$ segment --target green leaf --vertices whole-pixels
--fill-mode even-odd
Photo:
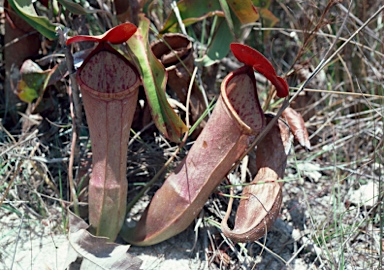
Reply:
[[[268,9],[270,7],[272,0],[252,0],[254,6],[258,7],[259,8],[263,8]]]
[[[17,90],[17,94],[19,98],[23,101],[27,103],[30,103],[38,98],[39,96],[38,92],[39,90],[34,87],[30,87],[24,80],[20,80],[18,84]]]
[[[232,34],[230,34],[230,30],[224,18],[218,18],[218,26],[215,33],[213,38],[207,49],[206,55],[200,59],[196,59],[196,62],[204,66],[209,66],[219,61],[227,55],[230,49],[230,44],[234,39]]]
[[[181,120],[170,106],[166,98],[165,91],[167,75],[164,67],[154,55],[151,50],[148,42],[149,28],[150,22],[143,14],[139,14],[139,26],[137,32],[126,42],[137,59],[137,65],[141,74],[145,91],[151,110],[152,117],[158,129],[170,140],[179,143],[183,133],[188,130],[182,120]]]
[[[259,15],[251,0],[213,0],[209,1],[201,0],[182,0],[177,5],[182,20],[185,26],[187,26],[203,19],[209,16],[218,15],[218,26],[215,30],[214,35],[209,45],[205,55],[201,58],[196,60],[196,62],[204,66],[209,66],[220,60],[228,54],[230,44],[237,36],[241,31],[241,24],[250,23],[259,19]],[[173,32],[177,31],[178,21],[174,12],[172,11],[169,16],[161,31],[161,33],[168,31]]]
[[[217,15],[221,16],[225,15],[228,19],[229,10],[225,10],[225,6],[229,6],[234,13],[242,24],[250,23],[258,20],[259,16],[257,11],[251,0],[208,0],[210,1],[202,0],[183,0],[178,2],[177,7],[179,10],[181,18],[185,26],[187,26],[211,16]],[[178,21],[176,16],[174,12],[172,11],[169,16],[160,33],[169,32],[176,32],[178,29]]]
[[[23,19],[40,33],[47,38],[51,40],[58,38],[56,34],[56,27],[61,24],[55,24],[50,22],[48,18],[43,16],[38,16],[35,10],[31,0],[8,0],[9,3],[14,11]]]
[[[84,8],[80,5],[72,1],[68,0],[58,0],[59,3],[63,6],[69,11],[75,14],[82,15],[88,14],[95,13],[99,12],[101,10],[92,10]]]
[[[219,0],[220,4],[225,16],[225,18],[231,33],[234,35],[235,35],[234,24],[232,18],[230,9],[226,0]]]
[[[187,26],[199,21],[203,20],[205,18],[215,15],[219,15],[223,16],[224,15],[221,9],[220,4],[218,0],[183,0],[178,2],[177,6],[179,10],[181,18],[185,26]],[[172,11],[166,21],[160,33],[169,32],[176,32],[178,28],[178,21],[176,16],[174,12]]]
[[[30,60],[26,60],[23,64],[20,71],[21,75],[21,78],[18,84],[17,90],[17,94],[20,99],[25,102],[29,103],[42,96],[47,86],[48,82],[53,70],[49,70],[43,71],[37,64]]]

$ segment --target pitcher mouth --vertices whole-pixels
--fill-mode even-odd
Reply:
[[[227,75],[222,82],[221,87],[221,95],[228,112],[232,116],[236,119],[236,122],[242,132],[248,135],[256,135],[264,128],[265,124],[264,114],[261,108],[258,96],[255,76],[252,67],[248,66],[244,66]],[[250,83],[243,88],[247,89],[239,89],[239,87],[227,87],[232,83],[234,79],[239,79],[239,84],[243,83],[241,79],[237,78],[242,75],[246,75]],[[230,98],[231,92],[235,97]],[[236,93],[232,93],[232,91],[236,91]],[[256,118],[254,114],[257,114]]]
[[[109,45],[106,43],[100,43],[89,55],[77,72],[76,76],[80,87],[96,98],[104,100],[123,99],[130,96],[137,91],[138,87],[141,83],[140,80],[140,76],[135,66],[131,63],[122,55]],[[101,61],[106,58],[111,62],[116,61],[116,68],[111,63],[110,66],[116,70],[114,71],[99,70],[95,68],[97,61]],[[108,72],[111,76],[111,78],[103,78]]]

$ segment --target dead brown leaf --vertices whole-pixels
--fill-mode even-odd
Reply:
[[[287,122],[293,134],[295,139],[299,142],[299,144],[307,150],[311,150],[311,144],[309,140],[308,132],[305,126],[304,120],[301,114],[289,107],[282,112],[282,116]]]
[[[120,245],[109,242],[109,239],[105,237],[95,237],[86,230],[90,226],[82,219],[74,214],[72,211],[68,210],[69,216],[69,229],[70,227],[69,238],[68,253],[66,263],[62,268],[65,269],[79,257],[83,257],[81,269],[86,269],[93,270],[97,269],[135,270],[139,269],[142,262],[141,260],[128,254],[129,245]]]

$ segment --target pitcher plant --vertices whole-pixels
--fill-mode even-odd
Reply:
[[[235,56],[246,65],[226,76],[221,85],[221,93],[214,110],[205,127],[185,158],[168,178],[162,186],[156,193],[137,224],[134,228],[123,227],[121,235],[126,241],[136,245],[152,245],[165,240],[185,230],[199,213],[211,193],[220,183],[228,173],[234,163],[240,158],[251,142],[265,126],[265,118],[259,102],[256,85],[256,81],[253,69],[263,73],[275,86],[279,97],[285,97],[288,93],[288,86],[282,78],[277,76],[271,64],[260,53],[245,45],[234,43],[231,48]]]
[[[85,36],[78,36],[68,39],[67,44],[82,41],[94,41],[100,43],[85,60],[77,72],[76,79],[81,90],[92,146],[92,160],[93,166],[89,186],[89,221],[95,235],[108,237],[111,241],[115,239],[123,223],[126,209],[126,201],[128,185],[126,178],[127,151],[131,125],[137,102],[138,90],[141,83],[140,76],[134,65],[107,43],[120,43],[126,41],[136,30],[136,26],[127,23],[110,30],[102,36],[95,37]]]

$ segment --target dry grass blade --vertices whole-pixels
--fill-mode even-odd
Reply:
[[[332,60],[344,47],[349,44],[350,41],[357,35],[374,19],[384,10],[384,5],[383,5],[367,20],[366,20],[362,26],[358,29],[340,46],[333,54],[328,57],[327,55],[330,54],[331,51],[336,43],[337,39],[335,41],[326,54],[326,55],[311,74],[309,77],[303,84],[295,94],[291,97],[290,102],[292,102],[300,93],[311,80],[312,79]]]

